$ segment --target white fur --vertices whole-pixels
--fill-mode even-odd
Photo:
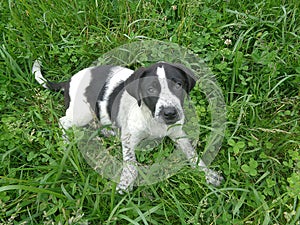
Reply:
[[[163,67],[158,67],[157,69],[157,73],[159,81],[161,87],[161,91],[159,96],[159,100],[158,100],[155,113],[155,117],[159,119],[160,108],[161,106],[165,107],[172,106],[176,108],[179,114],[180,118],[181,118],[180,122],[182,125],[184,120],[183,115],[183,111],[180,102],[180,100],[169,90],[168,85],[168,80],[166,77],[165,71]]]
[[[85,95],[84,95],[86,87],[90,84],[91,79],[91,68],[87,68],[85,69],[80,71],[71,78],[70,85],[69,93],[70,99],[70,103],[65,116],[68,120],[72,121],[72,125],[77,126],[83,126],[89,123],[94,117],[94,113],[87,101],[87,99]],[[65,129],[68,127],[64,127]]]
[[[42,65],[40,61],[41,60],[35,60],[35,61],[32,68],[32,72],[35,76],[35,80],[45,88],[47,88],[46,81],[44,77],[42,76],[41,69],[41,65]]]

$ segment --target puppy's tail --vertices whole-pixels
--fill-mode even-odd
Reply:
[[[32,68],[32,74],[36,75],[35,76],[35,80],[45,88],[49,89],[48,88],[47,83],[48,83],[46,79],[43,76],[41,72],[41,64],[40,60],[35,60],[35,61]]]
[[[41,66],[42,64],[40,60],[38,58],[36,61],[35,59],[32,69],[32,74],[34,74],[35,78],[35,80],[45,88],[48,89],[55,91],[57,91],[64,90],[67,82],[56,83],[49,81],[43,77],[41,70]]]

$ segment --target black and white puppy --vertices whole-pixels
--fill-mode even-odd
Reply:
[[[145,68],[141,68],[135,71],[119,66],[101,66],[91,67],[81,70],[68,81],[59,83],[55,83],[48,81],[42,76],[41,69],[41,65],[39,61],[35,61],[32,70],[36,80],[46,88],[53,90],[64,90],[66,109],[66,115],[60,119],[60,126],[65,130],[73,126],[84,126],[88,124],[97,117],[101,125],[114,125],[120,129],[121,134],[123,161],[124,164],[120,180],[117,189],[121,192],[131,189],[134,182],[138,174],[137,163],[134,148],[143,140],[147,138],[156,138],[168,136],[184,153],[192,166],[198,165],[205,173],[207,182],[216,186],[220,185],[223,179],[219,174],[207,168],[203,161],[199,160],[196,152],[187,138],[182,128],[185,119],[184,115],[183,104],[185,97],[195,85],[195,80],[193,72],[181,64],[174,64],[162,62],[157,63]]]

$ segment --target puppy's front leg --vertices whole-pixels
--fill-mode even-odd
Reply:
[[[125,133],[123,136],[123,132],[121,136],[122,144],[123,163],[123,167],[120,179],[120,181],[117,187],[117,191],[121,194],[125,193],[123,192],[125,191],[129,191],[133,188],[133,184],[138,174],[136,156],[135,158],[135,153],[134,149],[138,142],[137,138],[135,138],[129,133]]]
[[[198,156],[196,152],[191,144],[189,140],[186,136],[187,136],[183,130],[180,131],[180,132],[171,136],[170,137],[183,152],[191,164],[193,166],[197,166],[197,161],[199,166],[201,170],[205,172],[206,182],[213,185],[214,186],[219,186],[222,182],[224,179],[220,174],[215,171],[208,168],[205,164],[201,158],[198,162],[198,157]]]

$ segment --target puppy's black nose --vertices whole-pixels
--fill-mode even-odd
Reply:
[[[166,123],[167,124],[171,124],[177,122],[179,119],[178,113],[175,107],[167,107],[162,110],[162,114],[163,118]]]

